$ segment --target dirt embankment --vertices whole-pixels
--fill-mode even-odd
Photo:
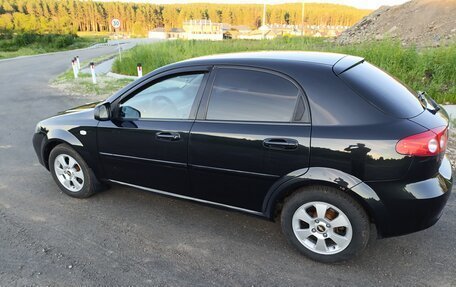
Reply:
[[[362,20],[339,36],[336,41],[341,44],[347,44],[358,43],[369,40],[380,40],[388,38],[399,40],[405,45],[430,46],[438,46],[445,45],[456,42],[456,0],[412,0],[401,5],[389,7],[382,7],[372,13],[364,18]]]

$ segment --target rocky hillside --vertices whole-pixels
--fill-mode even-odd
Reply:
[[[364,18],[362,20],[339,36],[336,41],[341,44],[359,43],[368,40],[379,40],[389,38],[400,40],[405,45],[415,44],[419,46],[439,46],[451,43],[456,42],[456,0],[413,0],[402,5],[380,8]]]

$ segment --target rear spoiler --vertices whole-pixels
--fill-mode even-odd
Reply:
[[[337,75],[339,75],[355,66],[359,65],[365,61],[364,58],[353,56],[345,56],[335,63],[333,67],[333,72]]]

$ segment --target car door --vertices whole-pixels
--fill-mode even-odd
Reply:
[[[156,77],[116,101],[113,109],[114,119],[110,121],[103,121],[99,123],[97,132],[98,148],[101,162],[106,177],[112,181],[169,192],[184,194],[188,192],[188,173],[187,168],[189,132],[194,121],[198,104],[201,98],[203,87],[207,77],[207,70],[187,71],[185,72],[176,72],[160,77]]]
[[[264,198],[271,186],[281,178],[293,171],[308,168],[311,126],[306,100],[300,87],[290,78],[275,72],[250,68],[218,66],[214,69],[210,78],[211,87],[205,94],[190,134],[189,151],[189,168],[192,192],[192,196],[221,204],[257,212],[261,211]]]

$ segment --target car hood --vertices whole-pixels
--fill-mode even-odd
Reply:
[[[98,102],[93,102],[89,103],[79,106],[75,107],[59,112],[58,115],[72,114],[73,113],[89,110],[93,110],[98,104],[102,102],[103,101],[96,101]]]
[[[62,129],[67,130],[71,129],[75,127],[82,126],[88,127],[97,125],[98,121],[94,119],[94,115],[93,108],[100,102],[93,102],[66,110],[58,113],[55,115],[48,118],[44,119],[38,123],[36,127],[36,131],[48,131],[52,129]]]

